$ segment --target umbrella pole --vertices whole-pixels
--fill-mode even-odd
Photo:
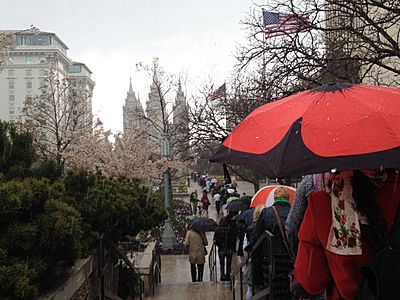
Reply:
[[[164,202],[165,208],[167,212],[167,218],[165,221],[164,227],[164,231],[162,237],[162,245],[163,249],[165,249],[172,250],[176,244],[176,237],[174,231],[173,231],[170,219],[170,185],[170,172],[168,168],[164,173]]]

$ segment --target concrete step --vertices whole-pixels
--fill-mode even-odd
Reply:
[[[188,300],[186,299],[203,300],[207,299],[218,300],[229,299],[232,297],[230,289],[230,283],[225,283],[203,282],[189,283],[171,283],[161,284],[156,288],[155,295],[150,297],[144,298],[149,300],[152,299],[161,299]]]

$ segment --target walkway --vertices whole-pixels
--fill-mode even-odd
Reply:
[[[230,282],[210,282],[210,276],[208,264],[208,257],[206,257],[206,262],[204,270],[204,275],[203,282],[199,283],[191,283],[190,267],[188,259],[188,255],[164,255],[161,257],[162,261],[162,266],[161,283],[156,289],[154,297],[148,297],[145,299],[163,299],[176,300],[197,299],[206,300],[204,299],[216,300],[231,299]],[[247,183],[239,182],[239,186],[238,191],[252,195],[252,186]],[[209,217],[219,221],[215,208],[214,201],[210,199],[212,204],[209,208]],[[209,232],[207,235],[209,246],[207,247],[209,253],[211,246],[214,232]],[[201,195],[201,188],[195,183],[191,182],[190,192],[197,188],[198,192],[198,195]],[[238,262],[235,255],[232,265],[235,266]],[[220,274],[219,267],[219,262],[217,257],[217,265],[218,267],[217,274]]]

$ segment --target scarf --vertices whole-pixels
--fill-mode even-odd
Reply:
[[[274,201],[274,205],[276,203],[286,203],[290,205],[290,201],[287,199],[280,197],[278,199],[277,197]]]
[[[331,195],[332,217],[332,224],[326,247],[331,252],[342,255],[362,255],[361,244],[361,239],[360,224],[369,224],[366,216],[357,211],[355,203],[352,194],[351,178],[353,173],[349,172],[344,172],[344,177],[339,174],[332,174],[330,178],[332,182],[331,188],[327,192]],[[382,187],[387,179],[387,174],[384,168],[379,169],[367,169],[361,170],[361,173],[368,178],[371,184],[377,187]]]
[[[356,210],[355,203],[352,194],[351,178],[352,172],[347,174],[351,176],[342,176],[339,174],[331,176],[332,186],[329,192],[331,197],[332,219],[332,224],[326,247],[326,249],[336,254],[343,255],[362,255],[361,242],[361,235],[359,221],[360,219],[359,214]]]

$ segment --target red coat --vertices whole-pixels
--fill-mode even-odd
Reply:
[[[330,196],[323,191],[310,194],[308,206],[301,226],[299,232],[299,244],[298,253],[295,264],[294,275],[296,279],[308,293],[315,295],[320,294],[327,289],[327,299],[341,299],[350,300],[354,298],[361,280],[361,267],[367,263],[372,253],[370,248],[364,241],[362,244],[362,255],[357,255],[347,256],[335,254],[326,249],[327,240],[329,235],[332,220]],[[399,203],[400,195],[400,174],[395,194],[394,191],[395,180],[394,176],[389,175],[388,181],[386,182],[384,187],[376,189],[376,197],[382,213],[387,222],[388,228],[392,227],[396,211]],[[340,293],[342,298],[338,298]]]

